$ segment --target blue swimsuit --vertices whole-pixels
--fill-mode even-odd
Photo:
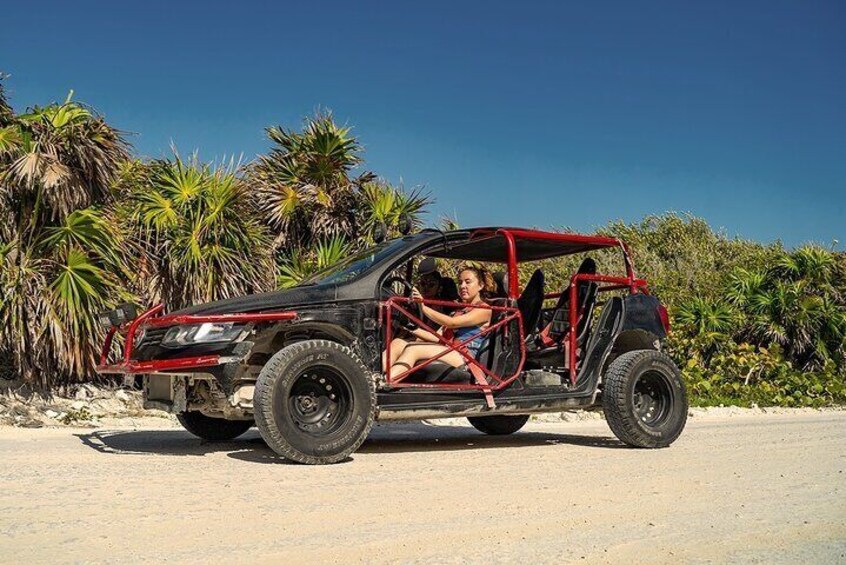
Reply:
[[[455,328],[453,333],[455,342],[462,342],[471,337],[472,336],[477,336],[465,346],[475,359],[485,343],[486,337],[481,335],[482,331],[482,327],[478,326],[469,326],[467,327]]]

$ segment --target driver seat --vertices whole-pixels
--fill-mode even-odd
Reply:
[[[508,376],[515,371],[520,359],[520,342],[513,336],[520,336],[516,319],[486,334],[486,341],[476,359],[490,371],[499,376]],[[523,334],[528,339],[530,332],[537,324],[543,302],[544,292],[544,275],[538,268],[533,274],[517,301],[517,307],[523,320]],[[441,361],[435,361],[413,373],[408,382],[439,383],[475,383],[472,373],[466,367],[456,368]],[[508,306],[508,299],[489,299],[488,303],[493,306]],[[494,311],[491,317],[491,325],[495,324],[505,316],[502,311]]]

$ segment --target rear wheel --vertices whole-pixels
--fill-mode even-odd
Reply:
[[[253,426],[253,422],[248,420],[243,421],[239,420],[228,420],[221,418],[213,418],[196,411],[188,411],[177,414],[177,418],[181,425],[190,433],[202,439],[209,441],[225,441],[233,439],[241,435],[247,431]]]
[[[479,431],[488,435],[509,435],[518,431],[526,424],[529,419],[529,415],[496,415],[498,416],[476,417],[467,417],[470,424]]]
[[[668,446],[679,437],[686,423],[688,404],[685,387],[678,369],[667,355],[654,350],[639,350],[622,354],[611,363],[604,377],[603,404],[606,419],[614,434],[623,442],[634,447],[655,448]]]
[[[254,407],[257,426],[264,440],[276,453],[290,460],[308,464],[324,464],[342,461],[358,448],[365,439],[374,421],[376,405],[375,385],[367,370],[349,348],[328,340],[308,340],[289,345],[274,355],[260,372],[254,395]]]

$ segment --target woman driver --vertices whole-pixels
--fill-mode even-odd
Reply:
[[[483,344],[485,338],[480,335],[484,327],[490,322],[492,312],[488,309],[471,307],[483,303],[482,294],[491,292],[496,288],[491,275],[485,268],[471,265],[464,265],[459,272],[459,297],[468,307],[458,310],[451,315],[442,313],[424,304],[420,304],[423,315],[441,326],[439,333],[445,328],[452,329],[455,342],[462,342],[474,335],[478,336],[467,344],[466,348],[473,357],[477,355]],[[438,342],[437,337],[428,332],[419,328],[412,333],[421,341],[408,342],[400,339],[393,340],[391,346],[391,362],[389,373],[392,378],[407,371],[417,363],[434,357],[445,351],[450,351],[437,360],[458,368],[464,365],[465,361],[461,354]],[[420,301],[424,298],[415,287],[411,296],[414,301]]]

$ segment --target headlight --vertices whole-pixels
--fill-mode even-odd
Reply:
[[[245,325],[232,322],[214,323],[208,323],[176,326],[169,329],[162,340],[161,344],[169,347],[211,343],[224,343],[233,341],[240,337],[245,330]]]

